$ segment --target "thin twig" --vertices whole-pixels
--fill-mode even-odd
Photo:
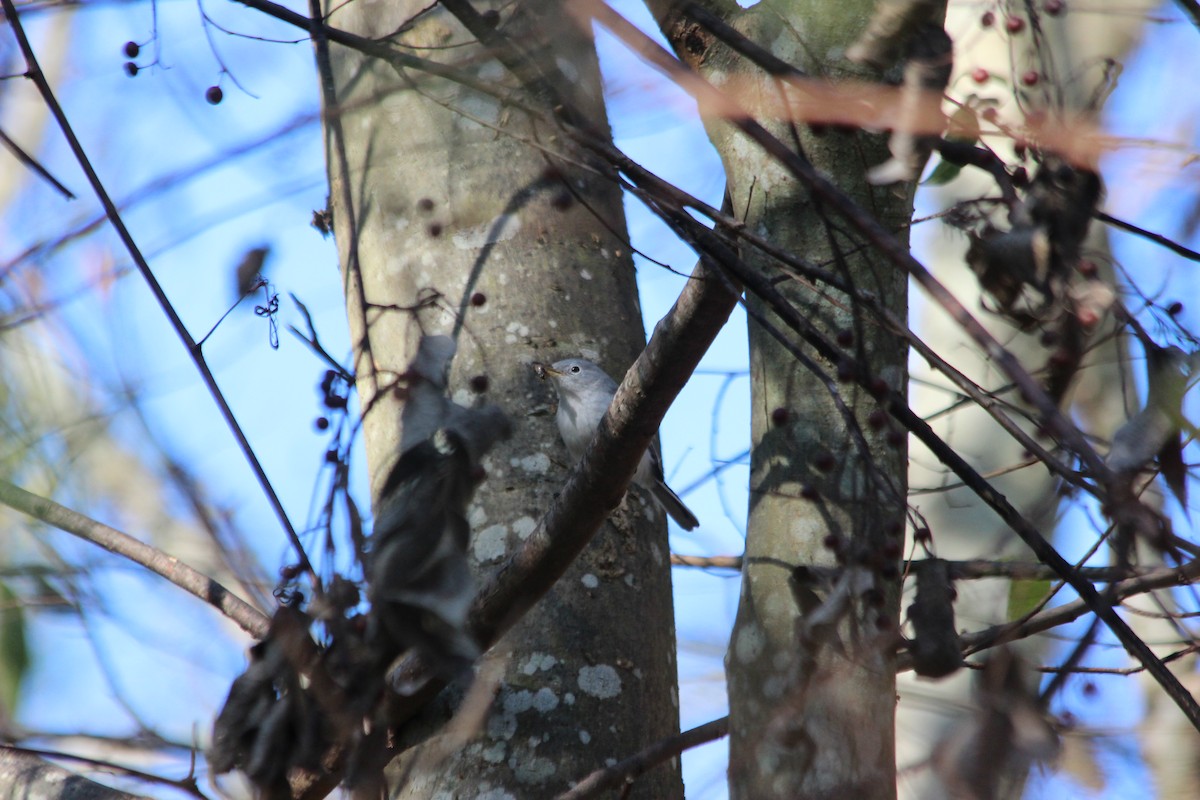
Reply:
[[[38,161],[28,154],[2,130],[0,130],[0,142],[12,152],[15,157],[50,184],[68,200],[73,200],[77,197],[59,181],[44,167]]]
[[[1170,250],[1180,256],[1192,261],[1200,261],[1200,253],[1185,246],[1163,235],[1145,229],[1123,220],[1114,217],[1104,212],[1097,211],[1092,214],[1096,219],[1104,223],[1141,237]]]
[[[684,566],[704,568],[716,568],[741,570],[744,558],[740,556],[695,556],[671,553],[670,562],[673,566]]]
[[[1077,600],[1042,612],[1033,617],[1013,623],[1005,623],[980,631],[962,635],[959,639],[965,654],[975,653],[993,646],[1000,642],[1024,638],[1071,622],[1093,610],[1088,603],[1082,600]],[[1113,584],[1110,589],[1115,601],[1156,590],[1191,583],[1200,577],[1200,561],[1194,561],[1177,568],[1161,568],[1150,571],[1143,575]],[[899,668],[905,668],[904,658],[901,654],[898,663]],[[1149,671],[1148,665],[1142,664]]]
[[[723,717],[654,743],[632,756],[612,766],[594,771],[569,790],[557,796],[556,800],[582,800],[598,796],[607,790],[630,785],[645,772],[671,758],[677,757],[684,751],[724,737],[728,735],[729,717]]]

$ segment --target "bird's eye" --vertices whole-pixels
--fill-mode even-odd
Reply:
[[[577,365],[573,365],[575,366],[572,366],[570,371],[575,374],[579,373],[581,368]]]

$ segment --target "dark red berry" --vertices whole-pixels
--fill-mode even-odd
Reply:
[[[1075,361],[1075,356],[1069,350],[1059,349],[1052,352],[1048,359],[1048,365],[1054,367],[1061,368],[1071,366]]]
[[[836,341],[840,346],[847,347],[853,343],[854,339],[853,332],[845,329],[838,332],[836,336]]]
[[[881,409],[875,409],[867,416],[867,423],[870,428],[874,430],[881,430],[887,424],[888,418],[888,413]]]
[[[995,123],[998,118],[998,112],[996,108],[990,106],[983,109],[981,116],[984,120],[993,123]]]
[[[322,431],[326,430],[330,427],[330,422],[328,418],[322,416],[315,419],[314,424],[317,430]]]
[[[138,73],[139,69],[136,63],[129,61],[124,64],[124,70],[126,74],[130,77],[135,77]]]
[[[212,105],[216,105],[221,103],[223,99],[223,90],[218,86],[213,85],[208,88],[205,93],[205,98],[208,103]]]
[[[781,407],[773,410],[771,414],[771,420],[774,425],[779,426],[785,425],[788,421],[790,416],[790,411],[786,408]]]
[[[477,393],[482,393],[487,391],[489,387],[489,379],[487,375],[480,374],[472,377],[469,382],[471,390]]]
[[[906,431],[900,430],[892,430],[887,433],[886,440],[887,444],[892,447],[899,448],[905,444],[907,437]]]
[[[486,295],[480,292],[476,292],[471,295],[470,301],[471,305],[477,307],[484,305],[487,301]]]
[[[842,542],[841,537],[836,534],[830,533],[825,536],[822,541],[825,548],[833,552],[840,552],[842,548]]]
[[[281,579],[288,581],[293,580],[298,577],[301,571],[300,565],[296,564],[290,564],[282,566],[279,572]]]
[[[889,389],[887,382],[882,377],[875,377],[868,383],[868,390],[871,395],[877,399],[881,399],[887,396]]]
[[[995,15],[993,11],[988,11],[983,13],[980,19],[981,26],[985,28],[990,27],[995,23]]]
[[[1183,311],[1184,307],[1183,303],[1179,301],[1174,301],[1167,307],[1166,312],[1169,315],[1173,317],[1178,315]]]
[[[443,226],[439,223],[432,223],[428,226],[427,231],[430,236],[435,238],[440,236],[443,230]]]
[[[427,213],[433,210],[434,206],[434,201],[430,198],[424,197],[426,198],[420,198],[417,202],[417,208],[421,211]]]
[[[849,382],[854,380],[856,371],[853,363],[847,360],[842,360],[838,362],[837,371],[837,377],[840,382]]]
[[[1026,24],[1024,19],[1020,17],[1007,17],[1005,25],[1007,31],[1012,34],[1017,34],[1024,30]]]
[[[129,41],[123,46],[123,51],[127,58],[132,59],[136,58],[140,52],[140,46],[135,42]]]
[[[827,451],[822,451],[815,456],[813,460],[813,466],[820,471],[824,472],[828,472],[834,469],[837,463],[833,454]]]
[[[1021,79],[1022,83],[1027,86],[1035,86],[1040,80],[1040,74],[1035,70],[1028,70],[1022,74]]]
[[[982,67],[977,67],[972,71],[971,76],[976,83],[982,84],[986,82],[990,79],[990,74],[988,70]]]
[[[1098,272],[1098,268],[1094,261],[1087,259],[1083,259],[1078,262],[1077,268],[1081,275],[1088,277],[1094,277]]]
[[[1098,693],[1098,689],[1095,683],[1089,681],[1083,684],[1082,690],[1083,694],[1088,697],[1093,697]]]
[[[574,199],[570,192],[564,190],[555,194],[550,201],[551,206],[556,210],[560,211],[564,211],[572,206]]]
[[[1066,5],[1065,0],[1046,0],[1044,7],[1045,12],[1050,16],[1055,17],[1060,15],[1065,11]]]
[[[820,495],[818,490],[814,486],[806,484],[801,488],[800,493],[801,498],[810,501],[818,499]]]

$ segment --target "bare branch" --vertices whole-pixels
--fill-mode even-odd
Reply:
[[[142,796],[132,794],[105,786],[47,761],[32,751],[0,744],[0,785],[4,786],[6,796],[17,798],[43,798],[47,800],[145,800]]]
[[[653,767],[687,750],[718,739],[728,735],[729,717],[724,717],[709,722],[664,740],[652,744],[636,754],[610,767],[598,770],[588,775],[568,791],[557,796],[556,800],[581,800],[599,796],[607,790],[630,786],[641,775]]]
[[[253,637],[260,639],[266,634],[269,622],[268,618],[220,584],[173,557],[126,534],[40,496],[31,493],[0,479],[0,502],[50,525],[92,543],[141,565],[216,608]]]
[[[1094,215],[1096,219],[1104,223],[1146,239],[1170,250],[1176,254],[1191,261],[1200,261],[1200,252],[1195,251],[1161,234],[1152,232],[1128,222],[1112,216],[1104,212],[1096,211]]]
[[[0,142],[20,161],[50,184],[68,200],[73,200],[77,197],[59,181],[44,167],[35,159],[26,152],[2,130],[0,130]]]

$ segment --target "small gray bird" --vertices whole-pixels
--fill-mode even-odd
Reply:
[[[539,376],[553,379],[559,400],[556,420],[563,440],[572,459],[577,460],[581,458],[610,404],[617,388],[617,383],[597,365],[584,359],[571,358],[559,361],[550,366],[536,365]],[[652,447],[644,453],[634,477],[634,482],[646,489],[663,510],[685,530],[692,530],[698,526],[698,520],[682,501],[662,480],[662,469]]]

